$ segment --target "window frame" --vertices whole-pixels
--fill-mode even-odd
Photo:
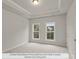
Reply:
[[[55,41],[55,33],[56,29],[55,26],[55,22],[47,22],[45,25],[45,39],[48,41]],[[47,24],[50,23],[54,23],[54,31],[47,31]],[[47,39],[47,33],[52,33],[50,32],[54,32],[54,39],[53,40],[51,39]]]
[[[35,40],[40,40],[40,23],[33,23],[32,26],[32,39]],[[39,25],[39,31],[34,31],[34,25]],[[34,38],[34,32],[38,32],[39,34],[39,38]]]

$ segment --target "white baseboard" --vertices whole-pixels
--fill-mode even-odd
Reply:
[[[3,53],[13,49],[18,47],[21,46],[27,42],[28,41],[24,41],[24,42],[16,45],[16,46],[6,49],[2,51]]]

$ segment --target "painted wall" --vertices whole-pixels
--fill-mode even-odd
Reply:
[[[2,31],[3,29],[2,34],[2,43],[3,47],[2,45],[2,50],[5,51],[8,49],[10,49],[18,45],[28,41],[29,37],[28,33],[29,35],[29,23],[28,19],[25,19],[18,15],[8,11],[4,9],[3,8],[2,17],[3,15],[2,19],[3,17],[2,22]]]
[[[76,41],[75,43],[76,35],[76,7],[75,0],[74,1],[69,9],[69,10],[67,14],[67,46],[71,57],[69,58],[72,59],[76,59],[72,57],[74,57],[76,52],[75,53],[76,49],[75,51],[76,47],[76,43],[75,45]]]
[[[30,37],[29,35],[30,41],[29,39],[30,42],[41,43],[51,44],[61,46],[66,47],[66,15],[64,14],[65,15],[56,16],[43,18],[35,19],[31,19],[30,22]],[[46,23],[48,23],[49,22],[55,22],[55,29],[56,27],[55,34],[55,40],[53,41],[48,41],[45,39],[45,35],[46,25],[45,27]],[[40,40],[33,40],[32,37],[32,24],[35,23],[40,23],[40,29],[41,27],[40,32]]]

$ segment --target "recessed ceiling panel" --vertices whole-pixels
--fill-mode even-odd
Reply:
[[[21,13],[19,14],[23,13],[21,14],[24,15],[25,18],[28,14],[29,17],[27,18],[34,18],[43,17],[55,15],[59,15],[64,13],[68,13],[67,12],[69,8],[72,3],[73,0],[39,0],[39,4],[38,5],[34,5],[32,1],[33,0],[4,0],[2,1],[4,5],[5,3],[5,7],[7,4],[7,7],[4,8],[6,8],[17,13]],[[12,9],[9,8],[10,6],[11,8]]]
[[[39,5],[33,5],[32,0],[11,0],[13,1],[22,7],[30,12],[31,12],[32,15],[42,14],[46,13],[50,11],[56,10],[58,8],[59,0],[39,0]]]

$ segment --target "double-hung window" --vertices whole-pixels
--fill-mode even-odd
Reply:
[[[32,34],[32,38],[35,39],[40,39],[40,33],[39,35],[40,31],[40,24],[38,23],[34,23],[32,26],[32,31],[33,29]]]
[[[47,39],[45,40],[55,40],[55,22],[49,22],[47,23],[46,24],[46,30],[43,29],[43,31],[44,31],[46,35],[43,36]],[[40,23],[33,23],[32,26],[32,39],[36,40],[40,39],[40,32],[43,32],[39,30],[42,29],[40,27]],[[44,24],[43,26],[45,27]]]
[[[46,39],[49,40],[54,40],[55,38],[55,23],[54,22],[50,22],[46,24]]]

